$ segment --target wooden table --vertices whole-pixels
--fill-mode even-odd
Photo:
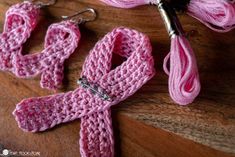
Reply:
[[[105,6],[97,0],[60,0],[57,4],[42,11],[42,17],[38,26],[34,32],[30,40],[25,45],[25,51],[36,52],[42,50],[46,30],[48,26],[54,22],[59,21],[60,15],[69,15],[81,9],[89,6],[95,8],[99,14],[99,18],[94,22],[81,26],[82,38],[79,48],[76,51],[66,63],[64,88],[57,92],[73,90],[77,87],[76,82],[80,73],[85,58],[89,51],[100,38],[117,26],[125,26],[133,28],[145,33],[150,37],[154,48],[153,51],[156,63],[157,75],[133,96],[113,108],[113,118],[117,156],[130,157],[196,157],[200,156],[211,157],[233,156],[235,152],[235,36],[235,31],[223,34],[216,33],[210,30],[196,20],[186,15],[180,15],[180,19],[195,52],[198,62],[202,86],[202,90],[199,96],[193,104],[183,107],[177,105],[169,98],[167,78],[162,69],[162,60],[169,50],[170,42],[163,23],[160,18],[159,14],[154,6],[145,6],[127,10],[117,9]],[[34,134],[22,132],[17,126],[12,114],[11,114],[16,104],[24,98],[52,94],[52,92],[41,89],[39,85],[40,78],[25,80],[19,79],[8,73],[0,71],[0,144],[9,149],[16,151],[22,150],[27,151],[39,151],[43,157],[72,157],[79,156],[79,146],[78,142],[79,136],[80,121],[77,120],[68,124],[60,125],[51,130],[41,133]],[[2,31],[4,20],[4,15],[9,6],[21,1],[19,0],[1,0],[0,5],[0,26]]]

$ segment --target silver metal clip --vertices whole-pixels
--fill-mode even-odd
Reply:
[[[92,8],[85,8],[87,9],[78,12],[73,15],[69,16],[62,16],[62,19],[65,20],[71,20],[75,23],[79,25],[79,24],[83,24],[87,22],[95,21],[97,17],[97,15],[96,11]],[[92,14],[92,18],[86,18],[78,17],[81,15],[85,13],[90,13]]]
[[[92,94],[97,95],[101,98],[106,101],[112,101],[112,97],[109,95],[107,93],[104,89],[100,87],[96,84],[94,84],[90,83],[86,77],[84,76],[80,78],[77,82],[77,84],[81,85],[84,88],[90,90]]]
[[[181,25],[174,9],[170,5],[167,1],[163,0],[160,0],[158,4],[157,4],[159,12],[160,12],[161,16],[164,21],[167,31],[170,37],[173,37],[175,35],[184,35],[183,29]]]

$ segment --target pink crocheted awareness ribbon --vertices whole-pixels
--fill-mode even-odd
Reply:
[[[41,53],[23,55],[19,52],[14,58],[14,70],[11,71],[18,77],[23,78],[30,78],[35,76],[41,74],[41,88],[55,89],[59,88],[62,83],[63,78],[64,62],[74,52],[78,45],[81,35],[78,27],[71,21],[62,21],[64,22],[57,23],[50,26],[47,32],[44,49]]]
[[[87,88],[80,87],[73,91],[65,93],[44,97],[26,99],[17,104],[15,111],[13,113],[20,128],[26,131],[36,132],[37,131],[43,131],[53,127],[58,124],[68,122],[81,117],[81,129],[80,136],[81,152],[82,156],[100,156],[109,157],[113,156],[113,140],[112,125],[110,111],[110,107],[124,100],[133,94],[155,75],[154,65],[154,61],[151,53],[152,49],[148,37],[136,31],[125,28],[117,28],[106,35],[103,39],[99,41],[91,51],[84,64],[81,76],[86,78],[98,91],[104,91],[110,96],[111,100],[105,100],[96,94],[94,94]],[[127,58],[122,64],[114,69],[111,70],[113,53],[120,55]]]
[[[4,30],[2,34],[0,34],[0,70],[11,70],[13,67],[12,62],[14,55],[19,54],[22,48],[22,44],[26,42],[26,41],[30,36],[31,33],[34,29],[37,23],[39,15],[40,10],[37,5],[35,5],[29,2],[22,2],[24,3],[17,4],[13,6],[8,10],[6,14],[6,18],[4,28]]]
[[[218,32],[227,32],[234,28],[235,28],[235,7],[234,0],[233,1],[229,0],[188,0],[189,2],[187,6],[186,7],[186,12],[191,16],[195,18],[204,24],[211,29]],[[142,5],[151,4],[156,4],[160,2],[162,0],[100,0],[103,2],[107,4],[115,7],[124,8],[131,8]],[[179,1],[175,3],[181,3],[180,0],[177,0]],[[172,0],[173,2],[176,0]]]

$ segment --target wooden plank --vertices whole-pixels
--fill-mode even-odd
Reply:
[[[144,6],[129,10],[117,9],[110,7],[104,5],[98,1],[88,0],[72,0],[68,1],[64,0],[60,0],[57,4],[42,11],[40,22],[29,41],[25,45],[25,51],[29,51],[32,53],[42,50],[45,35],[47,28],[51,23],[59,21],[60,15],[69,15],[85,7],[94,7],[99,14],[98,20],[81,27],[82,39],[78,49],[66,63],[65,72],[65,86],[59,92],[72,90],[77,87],[76,81],[81,71],[83,62],[89,51],[100,38],[117,26],[125,26],[133,28],[146,33],[151,39],[153,46],[153,52],[156,63],[157,75],[137,93],[124,102],[117,106],[113,107],[121,116],[116,120],[121,124],[118,129],[125,130],[123,134],[117,135],[125,143],[121,148],[122,156],[132,156],[133,153],[141,154],[146,153],[146,156],[163,156],[165,152],[153,149],[161,144],[155,144],[155,140],[164,133],[159,133],[159,128],[172,132],[166,134],[170,136],[177,136],[173,134],[174,133],[183,137],[210,147],[212,148],[201,147],[195,151],[200,154],[204,151],[211,155],[218,153],[214,149],[230,153],[235,154],[235,54],[235,30],[224,34],[214,33],[192,18],[186,15],[179,15],[197,57],[202,85],[202,92],[196,101],[190,106],[181,107],[175,104],[170,98],[168,92],[168,88],[167,77],[162,70],[162,60],[169,50],[170,42],[160,17],[154,6]],[[32,149],[39,150],[44,153],[49,153],[42,156],[51,156],[52,151],[58,156],[73,156],[78,153],[78,143],[79,121],[57,127],[57,128],[42,134],[26,134],[17,128],[15,120],[11,115],[15,105],[17,103],[24,98],[35,96],[40,96],[55,93],[39,88],[39,78],[27,80],[18,79],[10,74],[0,71],[0,144],[3,144],[12,149]],[[4,16],[5,12],[10,5],[20,2],[20,0],[11,0],[13,1],[2,0],[0,3],[0,28],[3,29]],[[133,133],[130,126],[134,128],[140,125],[147,128],[137,133]],[[179,149],[191,151],[190,146],[193,148],[195,143],[189,146],[183,143]],[[145,124],[155,127],[150,129],[151,135],[140,135],[150,128],[144,125]],[[170,156],[174,153],[173,144],[169,145]],[[153,141],[149,145],[146,139],[152,137]],[[143,143],[136,141],[139,135],[143,136],[140,139]],[[149,146],[151,150],[145,150],[145,145]],[[130,119],[124,116],[127,114]],[[130,150],[124,147],[131,147]],[[127,118],[129,122],[125,122]]]

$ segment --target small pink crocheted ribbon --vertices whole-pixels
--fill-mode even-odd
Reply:
[[[155,75],[154,65],[154,61],[151,53],[152,49],[148,37],[136,31],[125,28],[117,28],[106,35],[103,39],[98,42],[90,53],[85,62],[83,67],[82,78],[86,78],[89,84],[90,84],[101,93],[106,93],[109,97],[108,101],[105,97],[101,97],[97,93],[95,94],[87,88],[80,87],[75,90],[70,92],[43,97],[26,99],[17,104],[15,111],[13,113],[20,128],[26,131],[34,132],[41,131],[51,128],[58,124],[68,122],[81,117],[81,127],[80,138],[81,152],[82,156],[97,156],[110,157],[114,155],[113,146],[113,137],[110,107],[124,100],[133,94]],[[128,59],[115,69],[111,69],[113,53],[115,53]]]
[[[45,46],[44,50],[40,53],[25,55],[21,55],[21,53],[16,54],[14,61],[14,69],[11,71],[18,77],[23,78],[27,78],[34,77],[37,75],[41,74],[41,81],[40,83],[42,88],[55,89],[59,88],[63,81],[64,61],[69,58],[72,53],[74,52],[78,45],[81,36],[78,28],[76,24],[71,21],[62,21],[64,22],[54,24],[49,27],[45,40]]]
[[[28,38],[30,37],[31,33],[34,29],[38,21],[39,14],[40,10],[37,6],[31,3],[26,1],[26,2],[14,5],[15,6],[10,7],[6,14],[6,19],[4,27],[4,30],[2,34],[0,34],[0,70],[9,70],[13,68],[12,61],[14,55],[21,52],[23,43],[25,43]]]
[[[35,27],[37,23],[37,19],[39,15],[39,9],[38,5],[29,2],[26,2],[12,6],[8,11],[6,18],[6,22],[4,31],[0,37],[1,44],[0,45],[0,70],[7,70],[13,72],[17,77],[24,78],[29,78],[34,77],[41,74],[41,88],[55,89],[59,88],[62,82],[63,78],[64,61],[74,52],[78,45],[80,38],[80,33],[79,29],[76,24],[71,21],[65,21],[51,25],[48,30],[45,40],[45,44],[44,49],[41,53],[22,55],[27,53],[22,53],[22,46],[26,41],[29,37],[32,31]]]

